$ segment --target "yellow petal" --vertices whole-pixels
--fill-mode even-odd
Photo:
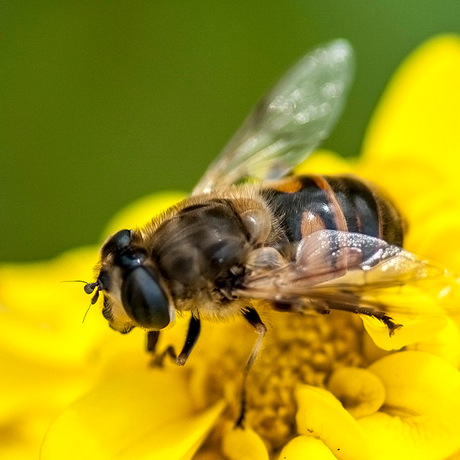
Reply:
[[[92,366],[69,366],[65,367],[55,364],[40,361],[17,353],[13,350],[2,350],[0,361],[0,424],[7,424],[16,417],[22,417],[22,413],[37,412],[35,413],[49,412],[51,417],[55,417],[59,411],[72,402],[81,392],[86,391],[94,381],[96,372]]]
[[[376,345],[374,341],[369,334],[363,334],[362,337],[362,346],[361,344],[363,356],[365,359],[364,363],[369,364],[387,355],[388,355],[388,351],[386,351]]]
[[[65,367],[85,361],[97,341],[108,332],[106,324],[96,307],[90,311],[84,324],[81,324],[90,301],[89,295],[84,294],[82,283],[66,283],[62,281],[75,279],[92,280],[92,269],[97,253],[96,248],[80,248],[68,252],[50,261],[24,264],[5,264],[0,267],[0,318],[3,332],[0,337],[0,346],[4,349],[10,349],[42,362],[59,363]]]
[[[333,372],[329,379],[328,388],[342,403],[347,411],[356,418],[371,414],[379,410],[385,400],[385,389],[380,379],[373,373],[365,369],[350,367],[344,367]]]
[[[423,45],[410,56],[400,67],[391,80],[369,126],[363,146],[363,154],[371,160],[382,158],[404,157],[417,162],[421,158],[430,163],[434,171],[447,169],[449,174],[456,175],[460,164],[460,145],[458,109],[460,105],[460,39],[452,34],[434,38]]]
[[[178,418],[164,426],[155,426],[147,433],[141,435],[134,445],[130,446],[116,458],[120,460],[155,460],[159,459],[184,460],[188,460],[192,459],[194,455],[216,423],[224,408],[224,402],[219,403],[204,411],[190,414],[188,417]]]
[[[252,430],[248,428],[243,429],[239,428],[233,428],[224,433],[222,444],[222,450],[228,460],[268,460],[269,458],[268,452],[261,438]]]
[[[459,424],[458,416],[443,412],[447,417],[439,415],[412,417],[407,419],[379,412],[370,416],[359,419],[358,422],[363,429],[373,449],[372,455],[375,460],[405,460],[409,459],[426,460],[444,460],[458,450],[460,443],[460,435],[451,423]],[[453,409],[458,410],[458,406]]]
[[[334,152],[325,150],[319,150],[314,152],[314,154],[295,168],[294,172],[299,175],[304,174],[335,174],[352,173],[353,170],[351,162],[346,160]]]
[[[295,393],[295,396],[298,403],[298,411],[296,417],[297,429],[299,434],[312,435],[321,439],[324,443],[338,459],[371,459],[370,454],[364,433],[354,418],[345,410],[340,402],[328,391],[315,387],[307,385],[299,385]]]
[[[460,451],[457,451],[456,453],[448,457],[446,460],[460,460]]]
[[[16,445],[18,458],[25,452],[33,453],[27,458],[36,458],[48,425],[64,408],[83,392],[87,391],[94,382],[98,373],[95,357],[95,351],[107,328],[99,313],[97,322],[91,311],[84,325],[82,321],[90,299],[85,293],[81,283],[62,283],[63,280],[76,279],[91,280],[94,257],[97,253],[95,248],[78,248],[46,262],[3,264],[0,268],[0,321],[2,325],[2,333],[0,337],[0,434],[0,458],[13,458]]]
[[[199,446],[200,442],[213,425],[223,408],[221,403],[208,410],[197,413],[193,411],[182,368],[172,368],[164,371],[143,366],[135,366],[128,372],[106,378],[86,396],[69,407],[51,426],[42,449],[42,459],[69,459],[96,458],[100,459],[131,458],[161,458],[181,459]]]
[[[55,415],[42,409],[39,413],[34,409],[32,410],[23,412],[18,414],[7,423],[3,422],[0,431],[0,458],[11,460],[22,460],[39,459],[40,449],[42,441],[50,422]]]
[[[429,353],[413,351],[407,351],[393,354],[381,359],[369,367],[384,383],[387,395],[383,411],[357,420],[365,432],[373,451],[373,456],[378,459],[404,460],[408,458],[415,458],[423,460],[441,460],[457,452],[460,446],[460,372],[440,358]]]
[[[452,243],[457,239],[460,232],[460,207],[457,202],[457,205],[438,209],[438,213],[429,213],[430,218],[423,221],[423,227],[418,230],[414,229],[408,236],[408,247],[415,248],[418,253],[442,265],[451,270],[455,270],[460,271],[460,250],[458,246]],[[446,189],[444,193],[449,193]],[[458,195],[454,195],[457,199]]]
[[[150,221],[155,216],[159,214],[186,197],[187,196],[184,192],[171,191],[169,192],[159,192],[149,196],[142,198],[131,204],[115,216],[108,224],[103,233],[104,238],[124,228],[135,228],[142,227]]]
[[[437,333],[422,340],[413,345],[409,346],[408,349],[413,350],[425,351],[437,355],[457,369],[460,365],[460,333],[459,326],[455,321],[450,318],[447,318],[447,326]]]
[[[448,322],[446,317],[442,316],[428,316],[417,318],[406,318],[395,317],[395,322],[403,326],[396,329],[390,337],[388,330],[378,319],[362,316],[363,323],[366,330],[376,345],[383,350],[398,350],[408,345],[416,343],[429,337],[433,337],[445,328]]]
[[[458,370],[440,358],[430,353],[419,351],[405,351],[386,356],[371,365],[368,369],[382,380],[386,390],[385,407],[390,408],[392,412],[400,414],[424,414],[437,410],[440,404],[450,400],[454,401],[460,398],[460,374]]]
[[[337,458],[325,444],[324,442],[319,439],[309,436],[302,435],[291,440],[281,451],[278,460],[336,460]]]
[[[431,162],[424,158],[420,158],[415,161],[411,158],[407,158],[403,155],[397,156],[386,156],[382,154],[379,158],[373,158],[362,157],[355,172],[359,176],[365,178],[378,186],[395,203],[402,214],[409,223],[409,230],[421,231],[425,222],[427,213],[437,209],[433,205],[433,200],[441,201],[451,194],[450,189],[445,189],[448,182],[444,171],[433,168]],[[413,228],[412,223],[417,222],[417,226]],[[426,184],[433,185],[429,188]]]

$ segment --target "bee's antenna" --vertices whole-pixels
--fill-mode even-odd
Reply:
[[[98,281],[90,283],[87,282],[83,280],[65,280],[60,282],[80,282],[85,284],[84,289],[85,293],[87,294],[91,294],[96,288],[96,291],[91,301],[91,305],[93,305],[97,302],[99,295],[100,286]]]
[[[60,282],[78,282],[86,284],[90,284],[86,281],[82,280],[64,280]]]
[[[93,304],[92,301],[85,312],[84,316],[82,320],[82,324],[84,324],[85,320],[90,309]]]
[[[99,294],[100,286],[98,281],[91,283],[86,282],[88,281],[80,280],[64,280],[60,282],[76,282],[83,283],[85,284],[84,289],[85,293],[87,294],[91,294],[96,288],[96,291],[94,295],[91,300],[90,304],[87,309],[85,313],[83,318],[82,323],[83,324],[92,305],[94,305],[97,301],[99,297]]]

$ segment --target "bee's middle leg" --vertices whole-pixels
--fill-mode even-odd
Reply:
[[[240,412],[235,424],[236,427],[243,427],[246,408],[246,381],[250,370],[256,359],[261,348],[264,337],[267,331],[267,329],[256,310],[252,308],[249,308],[243,312],[244,318],[252,325],[258,334],[256,341],[253,346],[251,353],[248,358],[244,371],[240,407]]]

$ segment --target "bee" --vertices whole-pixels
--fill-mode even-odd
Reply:
[[[405,225],[395,205],[370,183],[351,175],[331,176],[312,175],[286,176],[313,151],[333,128],[342,110],[353,76],[354,59],[352,47],[344,40],[336,40],[315,49],[300,60],[259,103],[228,145],[210,166],[189,197],[139,229],[123,229],[107,239],[101,248],[96,281],[85,285],[85,293],[93,295],[92,304],[103,294],[103,315],[113,329],[124,334],[137,327],[148,331],[148,348],[153,351],[160,332],[173,321],[177,312],[189,312],[191,317],[184,346],[178,355],[171,351],[179,365],[184,365],[199,337],[202,320],[217,320],[241,314],[259,334],[245,367],[246,375],[258,354],[267,329],[257,312],[256,301],[262,301],[273,309],[285,312],[326,314],[333,310],[342,310],[377,318],[393,333],[400,326],[389,315],[392,307],[380,301],[377,292],[423,279],[432,268],[427,262],[402,249]]]

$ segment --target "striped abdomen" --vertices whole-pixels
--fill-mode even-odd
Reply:
[[[382,239],[392,244],[402,246],[403,238],[403,223],[400,215],[391,202],[383,197],[366,183],[352,176],[332,176],[306,175],[286,179],[262,190],[262,194],[271,203],[276,217],[279,221],[282,229],[289,241],[299,241],[307,235],[315,231],[325,229],[361,233]]]

